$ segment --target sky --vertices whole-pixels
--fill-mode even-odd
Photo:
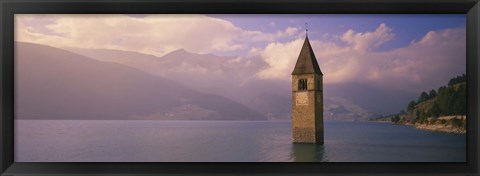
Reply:
[[[160,57],[178,49],[184,49],[189,52],[202,54],[211,53],[216,55],[247,57],[259,56],[269,65],[255,74],[260,79],[291,80],[290,76],[306,34],[306,26],[308,26],[308,35],[324,76],[324,84],[359,82],[386,88],[416,88],[411,91],[420,91],[445,85],[449,78],[466,72],[466,17],[462,14],[418,15],[312,15],[299,14],[291,15],[286,14],[276,15],[232,15],[228,14],[196,15],[162,14],[164,15],[15,15],[15,40],[41,44],[62,48],[67,47],[98,49],[113,49],[139,52]]]

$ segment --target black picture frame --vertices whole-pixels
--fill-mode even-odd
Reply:
[[[479,98],[478,80],[479,76],[480,32],[480,4],[478,0],[237,0],[159,0],[155,1],[147,0],[40,0],[0,0],[0,12],[1,40],[0,51],[1,55],[0,90],[1,103],[0,110],[0,174],[5,175],[154,175],[234,175],[243,174],[266,175],[319,175],[402,175],[406,174],[415,175],[479,175],[479,168],[480,148],[478,144],[480,131],[478,118]],[[295,163],[20,163],[14,162],[14,48],[14,14],[147,14],[154,13],[183,14],[187,13],[194,14],[462,14],[466,14],[467,48],[467,92],[468,98],[467,117],[467,162],[463,163]]]

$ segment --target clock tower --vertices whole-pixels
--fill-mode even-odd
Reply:
[[[292,73],[292,119],[293,143],[310,143],[323,144],[324,142],[323,104],[323,75],[318,64],[307,35],[301,50],[294,69]]]

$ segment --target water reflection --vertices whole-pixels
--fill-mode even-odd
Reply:
[[[290,154],[293,159],[293,161],[298,162],[323,162],[327,161],[326,157],[324,155],[324,145],[316,144],[292,144],[292,150]]]

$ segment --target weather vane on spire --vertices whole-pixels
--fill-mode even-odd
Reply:
[[[305,27],[307,34],[308,32],[308,23],[305,23]]]

